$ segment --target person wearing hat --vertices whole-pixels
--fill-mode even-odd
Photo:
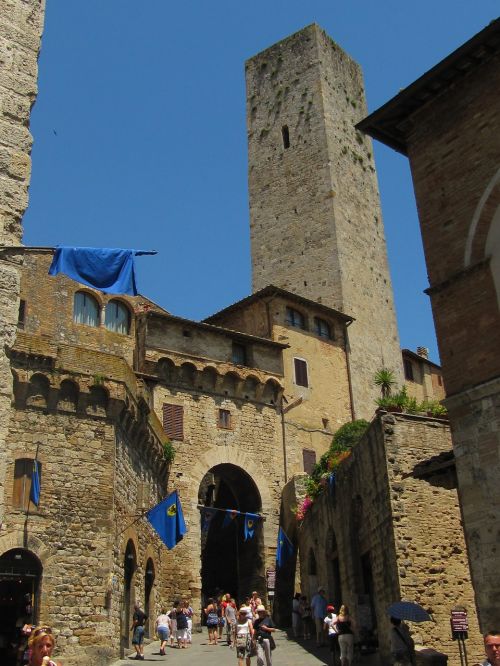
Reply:
[[[319,586],[317,594],[314,595],[311,601],[311,606],[316,628],[316,642],[317,646],[324,646],[324,619],[327,612],[326,608],[327,606],[327,602],[324,588]]]
[[[339,647],[338,643],[337,620],[337,616],[335,613],[335,609],[333,605],[327,605],[326,610],[327,614],[324,620],[324,629],[327,630],[330,649],[333,659],[333,664],[338,664]]]
[[[236,654],[238,661],[238,666],[244,666],[245,661],[246,666],[250,666],[254,632],[252,621],[247,616],[247,610],[245,606],[241,606],[238,613],[235,631]]]
[[[256,647],[257,651],[257,666],[272,666],[272,650],[275,646],[272,634],[275,630],[273,623],[264,605],[260,604],[256,609],[257,617],[253,624],[256,639],[257,643]]]

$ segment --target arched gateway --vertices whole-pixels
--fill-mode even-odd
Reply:
[[[201,513],[201,566],[202,602],[205,603],[208,597],[226,592],[240,600],[254,589],[264,590],[265,581],[264,542],[264,528],[263,521],[257,521],[253,538],[244,539],[244,513],[260,514],[262,510],[262,500],[256,484],[248,473],[240,467],[229,463],[214,465],[204,476],[199,487],[198,499],[200,506],[218,509],[209,521],[205,521],[203,509]],[[224,510],[235,510],[241,513],[231,519]]]

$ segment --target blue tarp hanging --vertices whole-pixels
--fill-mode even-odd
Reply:
[[[134,267],[134,257],[137,253],[133,250],[127,249],[75,247],[66,247],[60,246],[56,250],[49,272],[50,276],[63,273],[76,281],[105,293],[135,295],[137,294]]]

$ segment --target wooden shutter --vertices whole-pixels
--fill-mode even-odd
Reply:
[[[310,475],[311,474],[316,463],[316,451],[308,449],[303,449],[302,454],[303,452],[303,467],[305,472]]]
[[[183,440],[183,407],[179,405],[175,405],[167,403],[163,403],[163,427],[166,434],[172,439],[179,440]]]
[[[31,482],[33,467],[33,459],[22,458],[15,460],[14,475],[13,492],[12,503],[15,508],[26,510],[29,501],[29,508],[31,512],[37,511],[36,505],[29,500],[31,491]],[[42,465],[38,460],[38,466],[40,485],[42,480]]]
[[[294,359],[295,373],[295,383],[301,386],[308,387],[308,382],[307,365],[306,361],[296,358]]]

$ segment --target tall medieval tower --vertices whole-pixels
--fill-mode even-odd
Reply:
[[[401,355],[371,141],[355,130],[355,124],[367,115],[361,69],[318,25],[313,24],[253,57],[246,64],[251,246],[254,290],[273,284],[351,315],[356,319],[349,329],[350,361],[355,417],[371,417],[379,391],[373,385],[373,375],[381,367],[392,368],[402,386]]]

